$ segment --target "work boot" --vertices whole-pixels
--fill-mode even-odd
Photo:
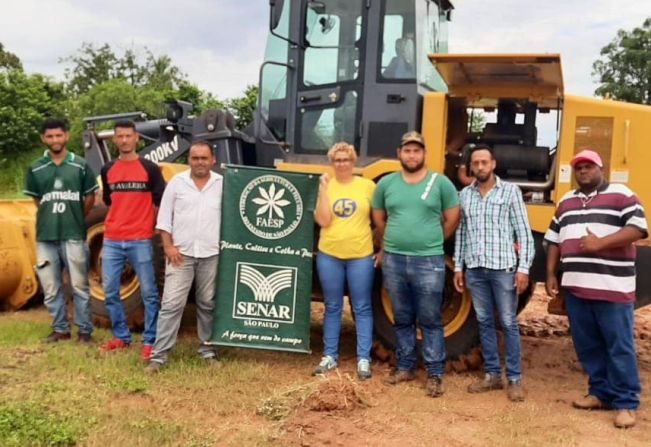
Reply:
[[[440,397],[444,394],[444,390],[442,378],[437,376],[430,376],[427,380],[426,387],[427,395],[434,398]]]
[[[388,378],[385,382],[391,385],[395,385],[402,382],[412,381],[415,379],[415,375],[413,371],[409,370],[401,370],[395,369]]]
[[[88,344],[92,343],[92,339],[91,334],[87,333],[78,333],[77,340],[78,343],[87,344]]]
[[[359,379],[361,380],[365,380],[370,379],[372,375],[371,372],[370,364],[369,360],[365,359],[361,359],[358,361],[357,370],[357,374]]]
[[[467,389],[467,393],[480,393],[487,392],[492,390],[496,390],[503,389],[503,383],[501,377],[488,373],[487,372],[482,380],[478,380],[474,383],[470,384]]]
[[[575,408],[585,410],[594,410],[607,409],[608,407],[595,396],[590,394],[588,394],[583,397],[572,402],[572,406]]]
[[[317,366],[313,371],[312,375],[314,376],[318,375],[322,375],[331,370],[337,368],[337,363],[335,359],[331,356],[323,356],[320,362]]]
[[[158,362],[151,361],[145,368],[145,372],[152,375],[156,374],[163,368],[163,364]]]
[[[616,415],[614,421],[615,427],[620,428],[631,428],[635,425],[636,419],[636,415],[635,410],[629,409],[620,409],[616,411]]]
[[[521,382],[521,380],[509,380],[507,388],[507,396],[510,401],[515,402],[520,402],[524,401],[525,397],[525,392]]]
[[[65,333],[53,331],[53,332],[44,339],[43,340],[44,343],[55,343],[60,341],[69,340],[71,339],[71,334],[69,333]]]

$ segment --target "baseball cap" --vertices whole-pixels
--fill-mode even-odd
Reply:
[[[603,163],[598,153],[594,151],[590,150],[582,150],[574,156],[574,158],[570,161],[570,165],[574,168],[576,164],[582,161],[588,161],[593,163],[600,167],[603,167]]]
[[[420,145],[424,148],[425,146],[425,142],[421,134],[415,131],[411,131],[404,134],[401,139],[400,147],[401,147],[409,143],[416,143]]]

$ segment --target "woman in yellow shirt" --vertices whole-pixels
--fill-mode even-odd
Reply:
[[[324,354],[319,364],[314,370],[314,374],[322,374],[337,367],[339,341],[343,304],[344,289],[347,282],[352,308],[355,316],[357,337],[357,375],[362,381],[371,377],[370,360],[373,324],[371,297],[373,285],[374,269],[371,221],[371,201],[376,184],[370,180],[353,175],[353,168],[357,157],[354,147],[347,143],[341,142],[332,146],[328,152],[328,157],[333,166],[334,178],[327,174],[322,174],[320,182],[319,198],[314,218],[321,228],[317,259],[317,268],[324,296],[325,312],[323,327]]]

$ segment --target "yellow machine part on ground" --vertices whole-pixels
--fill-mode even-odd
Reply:
[[[38,292],[38,283],[33,267],[36,261],[35,246],[35,221],[36,207],[31,199],[24,200],[0,200],[0,309],[15,310],[24,306]]]

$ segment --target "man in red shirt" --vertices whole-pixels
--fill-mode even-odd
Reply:
[[[146,159],[139,157],[136,151],[138,136],[133,122],[123,121],[115,124],[113,140],[119,151],[119,157],[103,166],[101,173],[103,188],[103,199],[109,209],[105,222],[102,261],[102,278],[105,295],[105,302],[112,324],[113,339],[101,346],[99,350],[108,351],[129,347],[132,340],[119,294],[121,273],[127,260],[135,271],[140,283],[140,292],[145,310],[145,323],[143,338],[142,359],[148,361],[154,344],[159,306],[158,292],[153,265],[153,257],[151,239],[154,234],[155,217],[165,188],[165,182],[157,165]]]

